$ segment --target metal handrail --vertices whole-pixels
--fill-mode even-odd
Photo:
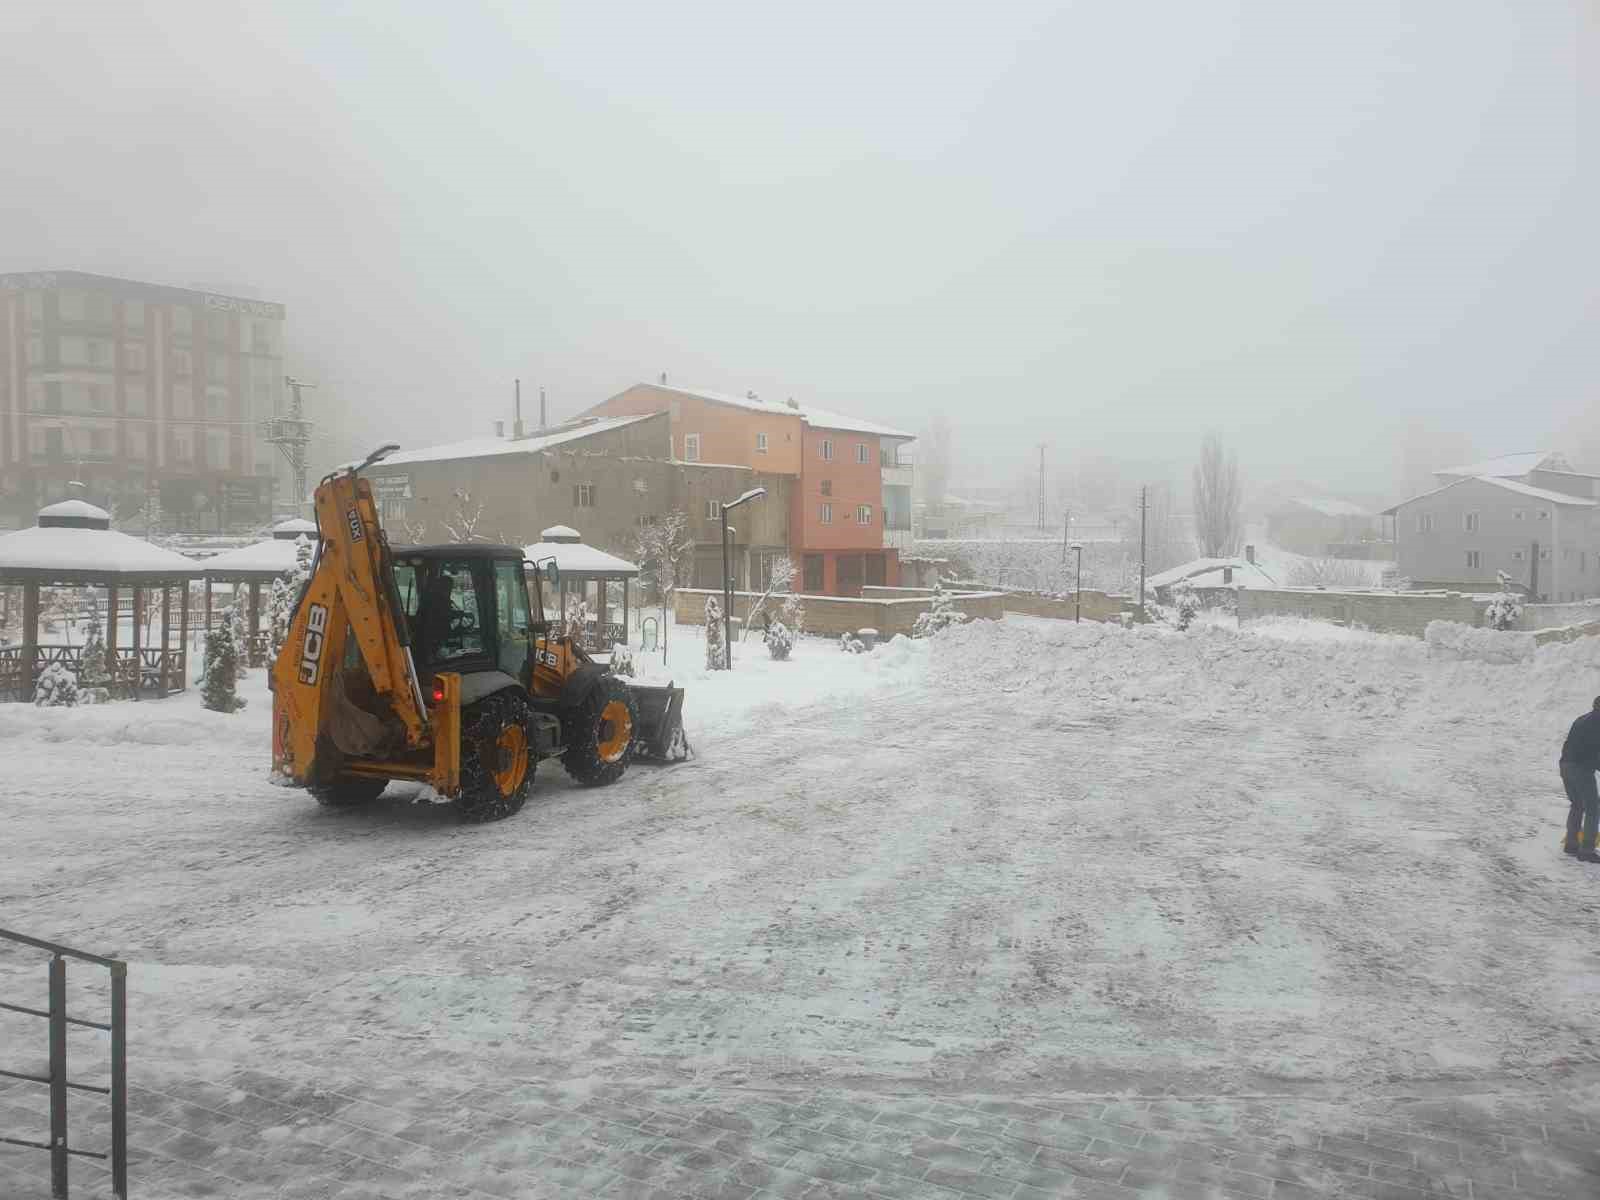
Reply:
[[[50,1090],[50,1142],[44,1143],[0,1135],[0,1143],[44,1150],[50,1153],[52,1198],[68,1198],[68,1159],[72,1156],[111,1161],[114,1194],[122,1200],[127,1198],[126,963],[0,928],[0,939],[49,952],[49,1008],[42,1010],[0,1001],[0,1008],[49,1021],[49,1074],[44,1076],[0,1069],[0,1076],[46,1085]],[[102,1023],[71,1017],[66,1010],[66,966],[68,957],[107,968],[111,978],[110,1023]],[[109,1096],[111,1111],[111,1147],[109,1153],[78,1149],[68,1145],[67,1118],[67,1094],[70,1089]],[[111,1082],[107,1087],[68,1080],[66,1036],[68,1024],[106,1031],[111,1035]]]

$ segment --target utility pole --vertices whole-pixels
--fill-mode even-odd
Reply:
[[[1066,567],[1070,543],[1070,509],[1066,509],[1064,515],[1063,550],[1062,566]]]
[[[312,423],[304,418],[302,389],[315,389],[316,385],[285,376],[285,384],[291,389],[293,397],[287,417],[272,417],[261,422],[264,442],[277,446],[290,467],[293,478],[293,512],[300,516],[306,499],[308,452]]]
[[[1039,470],[1037,523],[1040,530],[1044,530],[1047,525],[1047,515],[1045,493],[1046,480],[1045,475],[1045,457],[1047,444],[1041,443],[1039,447],[1040,457]]]
[[[1139,607],[1140,619],[1144,620],[1146,616],[1145,603],[1146,576],[1147,522],[1147,485],[1141,487],[1140,513],[1141,517]]]

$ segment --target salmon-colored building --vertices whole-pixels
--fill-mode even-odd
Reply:
[[[667,412],[673,456],[683,462],[740,466],[795,478],[790,491],[789,552],[802,574],[802,591],[812,594],[857,596],[863,586],[898,584],[898,551],[885,543],[884,473],[900,466],[899,447],[915,439],[911,434],[792,401],[772,402],[702,390],[639,383],[589,410],[584,416],[637,416]],[[753,577],[750,587],[764,582]]]

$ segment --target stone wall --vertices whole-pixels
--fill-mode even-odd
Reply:
[[[925,596],[916,594],[903,598],[873,597],[851,598],[806,595],[801,597],[805,608],[805,633],[833,636],[866,628],[876,629],[884,640],[900,633],[909,634],[918,616],[929,608]],[[680,588],[675,593],[676,621],[681,624],[703,625],[706,598],[721,595],[713,590]],[[1004,598],[998,593],[956,594],[954,606],[975,619],[1001,619],[1004,614]],[[760,595],[748,592],[735,592],[733,617],[742,621]],[[875,587],[874,591],[899,591]]]
[[[1253,619],[1277,616],[1297,617],[1383,632],[1421,637],[1428,623],[1437,619],[1471,625],[1481,625],[1486,601],[1458,593],[1383,592],[1338,592],[1315,589],[1276,589],[1242,588],[1238,590],[1238,615],[1241,625]]]
[[[1077,610],[1072,594],[1062,597],[1027,591],[996,589],[1003,598],[1005,612],[1053,619],[1074,620]],[[1085,588],[1081,594],[1083,619],[1097,621],[1120,621],[1125,613],[1132,618],[1138,606],[1130,597]],[[889,598],[914,596],[925,598],[934,594],[931,588],[902,587],[898,588],[868,587],[863,589],[863,596]],[[978,585],[959,584],[946,590],[956,594],[989,590]]]

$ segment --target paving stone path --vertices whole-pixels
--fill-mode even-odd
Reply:
[[[132,1194],[137,1197],[413,1198],[550,1197],[655,1200],[669,1197],[924,1200],[1083,1198],[1087,1200],[1291,1200],[1308,1197],[1420,1200],[1424,1197],[1586,1198],[1600,1196],[1599,1108],[1592,1080],[1571,1077],[1543,1089],[1486,1091],[1462,1084],[1443,1096],[1335,1100],[1306,1096],[1167,1098],[874,1094],[862,1091],[602,1084],[580,1087],[528,1083],[455,1091],[438,1081],[415,1081],[377,1094],[349,1085],[324,1088],[248,1069],[223,1080],[134,1089],[131,1099]],[[49,1196],[45,1154],[8,1149],[0,1155],[0,1196],[13,1200]],[[43,1120],[39,1093],[18,1083],[0,1090],[0,1126],[32,1131]],[[75,1158],[73,1196],[109,1196],[104,1169]],[[77,1144],[103,1140],[103,1126],[90,1111]]]

